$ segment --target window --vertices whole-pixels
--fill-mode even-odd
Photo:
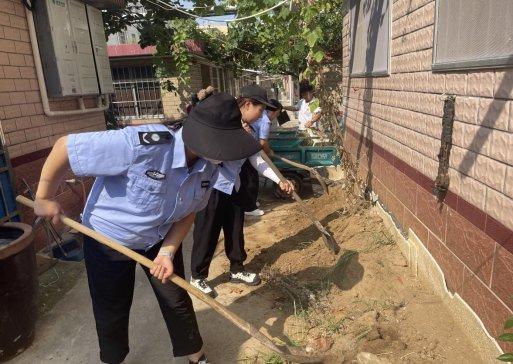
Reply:
[[[224,72],[222,68],[219,68],[219,73],[220,77],[219,82],[219,91],[224,92],[225,90],[225,77]]]
[[[145,119],[164,118],[163,108],[161,94],[161,88],[160,81],[156,78],[152,65],[143,65],[141,66],[118,66],[112,67],[112,72],[115,92],[111,101],[111,105],[118,120],[137,119]]]
[[[219,69],[215,67],[213,67],[212,70],[212,86],[217,90],[215,91],[219,91],[220,87],[219,88],[220,84]]]
[[[202,88],[205,88],[209,86],[212,82],[211,80],[210,67],[209,65],[201,64],[200,66],[201,80],[202,84]]]
[[[513,0],[437,0],[437,7],[435,31],[435,45],[433,63],[433,70],[457,70],[474,68],[493,67],[513,65],[513,39],[512,35],[513,23]]]
[[[119,33],[119,44],[127,44],[127,36],[126,32],[123,32]]]
[[[391,36],[390,29],[391,17],[390,4],[390,0],[350,0],[351,18],[351,40],[350,44],[351,50],[350,64],[351,76],[385,76],[390,74],[390,42]]]

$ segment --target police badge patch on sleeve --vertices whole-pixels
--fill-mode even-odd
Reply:
[[[157,170],[149,170],[145,172],[146,176],[154,180],[163,180],[166,178],[166,174],[163,173]]]
[[[159,131],[157,132],[140,132],[138,133],[140,142],[142,145],[149,145],[166,144],[170,142],[171,140],[171,133],[166,131]]]

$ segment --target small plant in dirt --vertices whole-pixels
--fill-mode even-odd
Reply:
[[[269,355],[263,360],[265,360],[265,364],[285,364],[285,363],[281,357],[278,354],[274,353]]]
[[[361,253],[371,253],[375,251],[384,247],[396,245],[396,242],[394,238],[389,232],[385,231],[379,231],[377,232],[373,232],[371,236],[371,243],[367,247],[362,250],[361,249]]]
[[[505,333],[504,333],[498,337],[498,340],[505,342],[513,342],[513,333],[509,332]],[[513,354],[512,352],[508,352],[501,355],[497,358],[499,360],[505,362],[513,362]],[[513,316],[511,316],[506,322],[504,326],[504,329],[508,330],[512,328],[513,328]]]
[[[344,323],[347,319],[347,317],[344,317],[336,321],[332,319],[328,319],[328,321],[326,325],[326,331],[331,334],[338,334],[342,333],[344,327]]]

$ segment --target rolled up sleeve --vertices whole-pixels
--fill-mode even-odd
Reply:
[[[75,175],[80,176],[88,176],[95,177],[120,175],[125,174],[132,163],[134,159],[134,145],[131,136],[123,130],[114,130],[110,131],[96,132],[74,134],[70,134],[67,139],[67,148],[70,165]]]

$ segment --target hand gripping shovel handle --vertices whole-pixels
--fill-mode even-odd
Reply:
[[[274,154],[274,158],[281,160],[281,161],[297,168],[299,168],[307,171],[314,177],[318,180],[324,192],[324,193],[328,194],[329,192],[325,181],[323,177],[313,168],[294,161],[292,161],[288,159],[278,155]]]
[[[339,252],[340,248],[336,242],[333,237],[322,224],[311,215],[308,211],[303,201],[298,194],[294,191],[292,195],[294,199],[298,204],[300,208],[304,215],[306,215],[320,232],[324,242],[329,249],[336,254]],[[261,157],[266,161],[269,166],[276,174],[282,182],[286,182],[286,179],[276,166],[270,159],[265,152],[261,151],[260,152]]]
[[[249,323],[238,316],[217,301],[197,289],[180,277],[173,274],[169,280],[205,303],[240,329],[255,338],[266,347],[282,356],[288,360],[299,363],[315,363],[322,362],[322,358],[293,353],[294,349],[288,347],[280,348],[269,338]],[[123,254],[150,269],[156,264],[149,259],[105,236],[69,218],[64,215],[60,215],[60,220],[66,225]],[[28,207],[34,209],[34,201],[20,195],[16,199],[16,201]]]

